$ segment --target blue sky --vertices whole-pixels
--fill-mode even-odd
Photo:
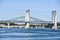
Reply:
[[[48,20],[47,21],[51,20],[52,10],[56,10],[57,12],[58,21],[60,21],[60,13],[59,15],[60,11],[60,0],[0,0],[0,20],[3,20],[4,18],[4,20],[13,18],[23,16],[25,15],[25,11],[29,9],[31,13],[30,15],[37,18],[44,20]]]

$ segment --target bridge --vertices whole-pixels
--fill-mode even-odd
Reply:
[[[6,23],[8,22],[13,23],[11,22],[16,23],[25,23],[25,17],[23,16],[19,17],[17,17],[12,19],[6,20],[0,20],[0,23]],[[35,23],[33,24],[40,23],[54,23],[51,21],[45,21],[34,17],[30,17],[30,23]]]
[[[56,11],[52,11],[52,21],[46,21],[42,20],[39,18],[40,19],[33,17],[31,17],[30,14],[30,10],[27,10],[25,14],[25,16],[17,17],[12,19],[6,20],[0,20],[0,27],[8,27],[8,28],[12,27],[16,27],[25,28],[23,27],[27,28],[32,27],[37,27],[35,28],[40,27],[38,28],[43,27],[43,29],[46,25],[46,28],[49,24],[51,27],[54,26],[52,27],[56,29],[57,27],[57,23],[56,19],[57,21],[56,16]]]
[[[9,23],[12,24],[10,23],[17,24],[23,25],[24,24],[25,26],[25,16],[20,16],[22,17],[17,17],[12,19],[6,20],[0,20],[0,24],[9,24]],[[40,26],[44,24],[44,25],[48,24],[46,25],[51,24],[53,24],[52,21],[45,21],[34,17],[30,17],[30,25],[34,25],[38,26],[39,25]],[[8,26],[9,26],[10,25],[8,25]],[[15,26],[16,26],[16,25],[15,24]]]

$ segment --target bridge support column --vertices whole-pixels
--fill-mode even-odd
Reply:
[[[7,23],[8,28],[10,28],[10,23]]]
[[[35,27],[38,28],[38,26]]]
[[[44,24],[42,24],[43,29],[44,28]]]
[[[29,28],[30,24],[30,10],[26,10],[25,19],[25,28]]]
[[[52,11],[52,22],[54,23],[54,27],[53,25],[52,29],[57,29],[57,20],[56,11]]]

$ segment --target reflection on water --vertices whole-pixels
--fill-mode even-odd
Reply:
[[[48,29],[36,28],[38,29],[34,28],[25,29],[23,28],[8,28],[10,29],[6,28],[0,28],[0,40],[60,40],[60,29],[56,30],[52,29]]]

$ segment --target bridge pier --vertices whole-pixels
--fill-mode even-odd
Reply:
[[[42,24],[42,28],[44,28],[44,24]]]
[[[9,29],[10,27],[10,23],[8,21],[7,25]]]
[[[25,25],[26,23],[25,28],[29,28],[30,24],[30,10],[26,10],[25,19]]]
[[[52,11],[52,22],[54,23],[54,27],[53,25],[52,29],[57,29],[57,20],[56,11]]]

